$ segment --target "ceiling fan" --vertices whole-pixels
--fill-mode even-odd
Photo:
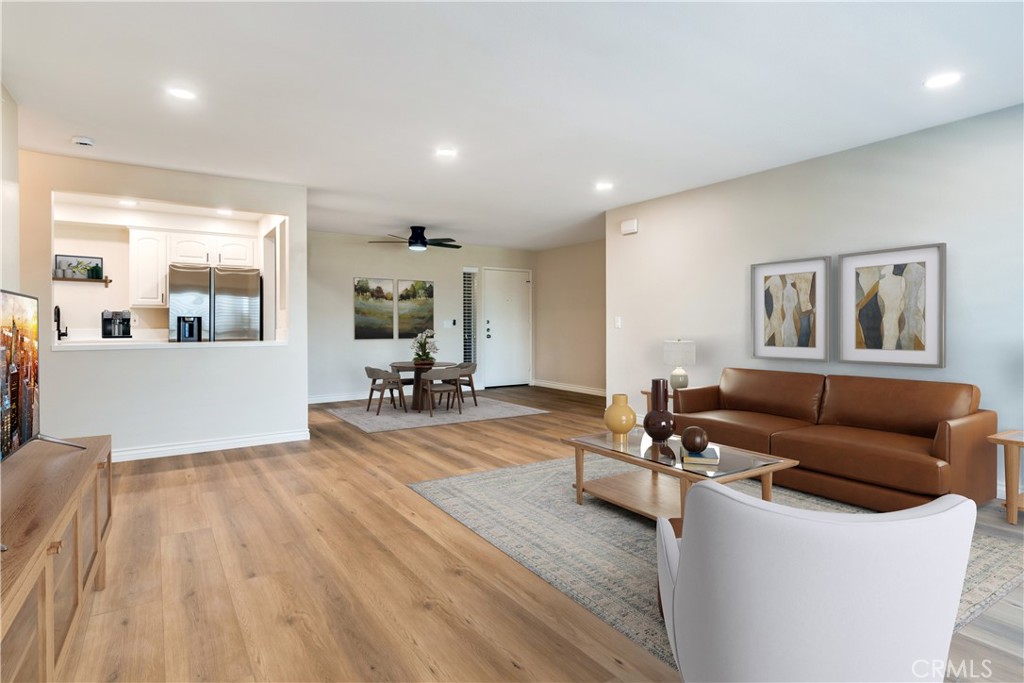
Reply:
[[[459,249],[463,247],[455,243],[455,239],[446,237],[442,238],[426,238],[424,233],[426,228],[423,226],[410,226],[410,235],[407,239],[402,237],[390,234],[388,236],[394,240],[372,240],[368,243],[403,244],[407,244],[408,248],[413,251],[422,251],[426,250],[428,246],[455,249]]]

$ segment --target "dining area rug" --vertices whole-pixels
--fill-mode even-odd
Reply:
[[[367,433],[371,433],[491,420],[542,414],[546,411],[478,396],[479,405],[474,405],[471,399],[463,404],[462,413],[454,406],[449,410],[443,407],[435,409],[432,417],[425,408],[421,413],[410,408],[408,414],[400,408],[394,408],[388,404],[383,406],[380,415],[376,415],[377,401],[373,401],[371,409],[367,412],[365,404],[355,407],[331,408],[327,412]]]
[[[675,666],[657,603],[657,567],[655,522],[587,495],[584,505],[576,505],[572,484],[575,480],[574,457],[410,484],[412,489],[528,569],[670,665]],[[959,630],[1024,581],[1024,560],[1019,539],[996,536],[978,527],[973,538],[964,589],[954,629]],[[773,501],[790,507],[838,512],[871,513],[864,509],[777,486],[773,488]],[[586,456],[587,478],[596,478],[634,469],[628,465],[598,456]],[[743,480],[728,485],[760,499],[761,490],[759,481]]]

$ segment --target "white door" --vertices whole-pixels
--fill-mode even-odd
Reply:
[[[481,301],[478,332],[478,347],[479,371],[483,377],[485,386],[501,386],[529,384],[531,380],[532,360],[531,272],[526,270],[489,269],[481,269]]]

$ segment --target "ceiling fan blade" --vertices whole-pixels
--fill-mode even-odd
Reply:
[[[408,237],[404,237],[398,236],[392,234],[388,234],[388,236],[393,238],[397,240],[406,241],[408,240]]]
[[[367,242],[372,244],[376,243],[383,244],[400,244],[405,245],[405,240],[400,241],[388,240],[372,240]]]
[[[454,242],[457,241],[453,238],[444,237],[446,238],[429,238],[428,243]]]
[[[429,241],[430,246],[435,247],[442,248],[457,249],[461,249],[462,245],[444,242],[436,243]]]

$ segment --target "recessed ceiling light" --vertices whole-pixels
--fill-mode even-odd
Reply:
[[[126,207],[134,207],[138,205],[138,203],[136,200],[128,199],[123,199],[118,201],[120,205]]]
[[[962,78],[962,74],[958,72],[947,72],[932,76],[924,81],[924,87],[931,89],[939,89],[949,87],[959,82]]]
[[[74,136],[70,139],[72,143],[77,146],[88,147],[95,147],[95,142],[93,138],[85,136]]]
[[[168,87],[166,90],[167,94],[180,99],[189,100],[193,100],[198,96],[193,92],[189,90],[180,88]]]
[[[232,216],[234,212],[230,209],[223,208],[221,209],[217,209],[217,214],[221,216]]]
[[[612,190],[614,188],[614,184],[609,181],[599,181],[594,184],[594,189],[599,192],[604,192]]]
[[[435,149],[435,156],[441,159],[455,159],[458,155],[458,150],[453,147],[439,147]]]

